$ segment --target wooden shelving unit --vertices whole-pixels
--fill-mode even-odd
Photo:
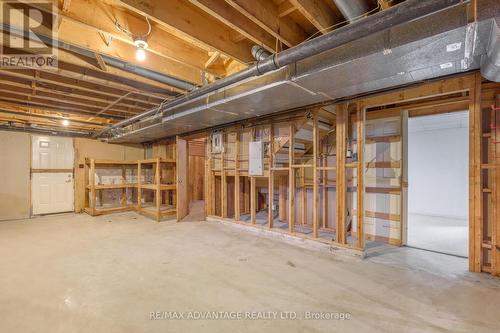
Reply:
[[[134,178],[137,177],[137,165],[136,161],[114,161],[106,160],[86,159],[84,167],[85,169],[85,212],[93,216],[117,212],[136,210],[136,203],[133,199],[135,194],[130,191],[137,187],[137,180]],[[112,191],[117,194],[120,189],[120,199],[117,205],[103,202],[105,195]],[[106,170],[103,175],[98,175],[97,170]]]
[[[163,217],[176,215],[177,211],[176,209],[177,189],[176,164],[175,160],[156,158],[157,159],[138,160],[138,207],[137,205],[138,212],[155,219],[159,222]],[[153,192],[153,202],[145,202],[146,197],[142,195],[144,190]],[[146,175],[142,172],[151,168],[152,178],[152,183],[146,182]]]
[[[177,210],[177,168],[175,159],[167,159],[156,158],[151,159],[128,161],[116,161],[89,159],[85,159],[85,212],[93,216],[117,212],[136,211],[158,221],[167,216],[176,216]],[[108,191],[116,191],[121,190],[119,205],[103,203],[103,192]],[[109,170],[110,175],[99,175],[96,171],[100,169]],[[152,174],[149,178],[147,169]],[[119,180],[116,174],[120,174]]]

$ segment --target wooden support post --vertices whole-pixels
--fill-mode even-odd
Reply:
[[[205,186],[204,190],[205,206],[205,211],[206,215],[214,215],[213,206],[212,207],[213,199],[213,193],[212,188],[213,184],[212,179],[212,175],[213,173],[211,169],[212,161],[211,145],[212,146],[210,135],[208,137],[205,144]]]
[[[137,184],[138,187],[137,192],[137,198],[138,198],[137,208],[139,211],[142,207],[142,191],[141,186],[142,182],[141,178],[142,170],[141,162],[139,161],[138,162]]]
[[[92,217],[96,213],[95,208],[96,203],[95,202],[95,160],[91,158],[90,163],[90,209]]]
[[[474,77],[474,85],[470,91],[469,114],[469,200],[469,270],[473,272],[480,272],[482,262],[481,258],[482,232],[482,217],[481,219],[482,207],[481,164],[481,138],[482,134],[481,125],[481,76],[478,72]]]
[[[499,222],[500,198],[499,194],[500,188],[500,144],[496,142],[500,136],[500,128],[492,127],[489,140],[490,152],[488,163],[494,164],[495,168],[489,169],[491,192],[491,219],[490,223],[491,229],[491,275],[500,276],[500,220]],[[490,124],[499,124],[500,120],[497,115],[500,111],[491,110]],[[500,107],[500,101],[499,99],[500,95],[497,95],[496,107]]]
[[[346,168],[346,155],[347,151],[346,139],[346,135],[348,116],[348,108],[347,104],[341,104],[336,106],[336,185],[336,208],[337,206],[336,215],[336,234],[337,232],[336,242],[342,244],[346,244],[346,201],[347,197],[346,174],[345,172]]]
[[[121,199],[120,201],[121,205],[121,206],[125,206],[127,202],[126,192],[126,188],[122,188]],[[124,184],[126,183],[126,170],[125,166],[122,166],[122,176],[121,183]]]
[[[300,196],[301,200],[300,204],[301,214],[301,224],[304,225],[306,224],[306,203],[307,205],[306,197],[305,176],[305,168],[301,168],[300,171]]]
[[[228,217],[227,216],[227,180],[226,176],[225,159],[225,153],[226,145],[227,145],[225,140],[227,137],[225,133],[222,133],[222,136],[223,148],[221,152],[221,216],[224,218]]]
[[[235,214],[234,219],[237,221],[241,220],[240,219],[240,174],[239,167],[240,169],[239,156],[240,134],[240,130],[236,130],[235,147],[235,174],[234,181],[235,179],[234,192],[234,210]]]
[[[155,190],[156,196],[155,195],[156,202],[156,218],[157,222],[160,222],[161,216],[161,188],[160,163],[160,159],[158,156],[155,163],[156,166],[155,175],[156,192]]]
[[[254,224],[256,223],[256,186],[255,177],[251,176],[253,177],[250,177],[250,209],[251,223]]]
[[[318,166],[317,161],[318,163],[318,152],[319,148],[318,143],[319,138],[318,131],[318,115],[316,111],[313,115],[313,209],[312,213],[313,223],[313,238],[318,238],[318,205],[319,197],[318,193],[319,189],[318,178],[318,169],[317,171]]]
[[[274,166],[274,132],[273,125],[271,122],[269,130],[269,141],[270,139],[269,148],[269,177],[268,181],[269,187],[268,193],[269,197],[268,212],[268,224],[269,228],[273,228],[274,212],[273,208],[274,206],[274,172],[272,169]]]
[[[84,208],[86,208],[90,209],[90,204],[89,199],[90,193],[89,174],[89,165],[90,161],[86,158],[84,162],[84,185],[85,189],[84,194],[85,192],[84,203]]]
[[[289,233],[293,234],[294,230],[295,210],[295,169],[293,168],[294,160],[294,142],[295,126],[293,122],[289,125],[289,132],[290,130],[289,137],[289,189],[288,212],[289,210],[288,217],[288,225]]]
[[[328,187],[327,189],[328,181],[328,171],[324,169],[323,171],[322,169],[322,180],[323,184],[322,193],[323,200],[322,205],[322,227],[327,229],[328,225]],[[322,164],[324,168],[327,166],[327,156],[325,155],[322,160]]]
[[[287,178],[284,176],[280,176],[279,179],[279,219],[281,222],[286,220],[286,194]]]
[[[365,146],[365,135],[364,131],[365,127],[365,111],[364,107],[360,102],[357,105],[356,129],[357,143],[357,190],[356,194],[357,234],[357,241],[356,246],[359,248],[364,248],[364,223],[365,207],[364,203],[365,181],[365,160],[364,156]]]

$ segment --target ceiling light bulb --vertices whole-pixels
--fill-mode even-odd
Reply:
[[[138,48],[136,52],[136,59],[139,61],[144,61],[146,57],[146,54],[144,49],[142,48]]]
[[[62,125],[65,126],[69,126],[69,122],[70,124],[69,120],[65,119],[63,120],[62,121]]]

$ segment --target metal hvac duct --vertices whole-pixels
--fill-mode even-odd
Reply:
[[[359,19],[364,17],[371,9],[366,0],[333,0],[336,6],[344,17],[351,23]]]
[[[500,82],[500,30],[495,20],[493,19],[492,24],[493,25],[489,43],[488,51],[483,57],[481,64],[481,73],[483,77],[491,81]]]
[[[97,133],[93,136],[98,137],[112,130],[129,125],[147,117],[156,116],[161,118],[162,113],[176,106],[196,98],[256,76],[260,76],[304,59],[343,45],[353,41],[390,28],[431,14],[451,7],[468,3],[470,0],[408,0],[398,5],[372,15],[319,37],[308,41],[262,60],[244,70],[210,84],[197,89],[181,97],[175,99],[143,113],[112,125]]]

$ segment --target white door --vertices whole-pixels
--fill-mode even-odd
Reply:
[[[32,169],[73,169],[74,155],[73,142],[72,138],[47,136],[32,135]]]
[[[32,173],[32,197],[33,213],[34,215],[55,213],[74,211],[73,178],[72,173],[67,173],[63,172],[57,173],[51,173],[46,172],[42,173]]]
[[[32,135],[32,215],[66,212],[74,210],[74,191],[73,168],[74,158],[73,139],[71,138]]]

